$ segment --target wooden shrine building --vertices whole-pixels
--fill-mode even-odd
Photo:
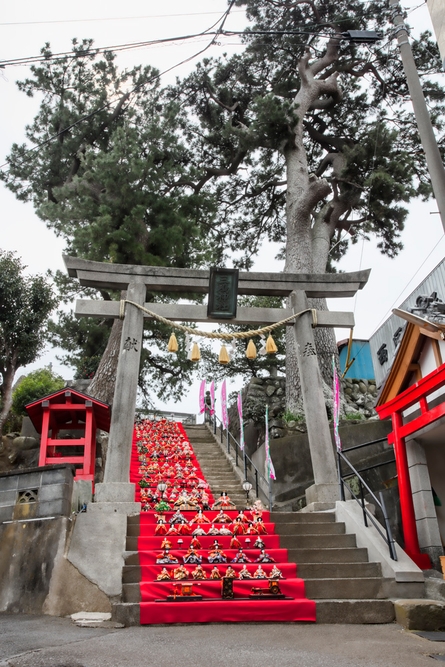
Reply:
[[[392,431],[388,436],[388,441],[394,448],[396,461],[405,549],[408,555],[423,569],[431,568],[430,559],[437,565],[445,543],[445,337],[445,325],[433,323],[406,312],[393,311],[407,321],[392,367],[381,390],[376,409],[381,419],[392,419]]]
[[[96,451],[96,434],[98,429],[109,432],[110,428],[111,411],[109,406],[87,395],[70,388],[66,388],[31,403],[25,407],[35,428],[41,435],[39,466],[44,466],[50,464],[70,463],[76,465],[76,472],[75,479],[94,482]],[[75,431],[77,437],[60,437],[60,431]]]

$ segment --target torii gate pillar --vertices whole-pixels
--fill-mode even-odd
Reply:
[[[144,315],[142,311],[134,305],[126,304],[117,370],[108,447],[104,478],[104,482],[96,485],[95,498],[96,502],[90,504],[88,510],[107,511],[117,511],[129,514],[140,512],[140,503],[134,502],[135,494],[135,485],[128,482],[130,465],[129,446],[129,435],[133,431],[139,369],[142,345]],[[146,287],[144,282],[129,282],[126,298],[143,306],[146,295]]]
[[[306,498],[308,506],[314,503],[331,503],[338,500],[339,493],[335,458],[324,399],[322,381],[317,357],[312,325],[312,318],[309,312],[296,319],[293,329],[295,334],[298,362],[310,452],[314,476],[314,484],[306,490]],[[300,312],[308,308],[307,298],[305,292],[299,290],[291,292],[291,302],[294,312]]]

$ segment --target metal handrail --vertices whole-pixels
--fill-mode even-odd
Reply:
[[[210,422],[212,426],[213,434],[217,436],[218,426],[217,422],[219,422],[220,440],[221,445],[224,446],[224,431],[226,436],[226,448],[229,455],[231,452],[231,447],[234,451],[235,466],[244,471],[244,476],[245,480],[250,482],[255,490],[256,499],[261,491],[268,502],[270,511],[272,511],[273,505],[273,495],[271,479],[267,480],[258,469],[250,458],[246,453],[244,449],[241,449],[240,444],[228,429],[224,429],[221,419],[218,418],[216,414],[210,415],[206,410],[206,414],[210,418]],[[260,485],[261,480],[264,482],[268,490],[267,494]],[[240,466],[240,459],[242,464]]]
[[[337,450],[338,466],[338,473],[339,479],[341,500],[345,502],[345,487],[362,508],[364,523],[367,528],[369,519],[388,546],[390,556],[392,560],[398,561],[396,550],[394,538],[393,538],[389,521],[389,517],[386,508],[382,492],[379,492],[380,501],[356,469],[345,456],[343,451]],[[377,522],[372,514],[365,505],[364,487],[382,512],[385,525],[385,533],[381,530],[381,525]],[[360,498],[358,497],[345,480],[353,475],[356,476],[359,482],[360,494]],[[342,472],[342,468],[341,464],[342,460],[352,472],[345,475]],[[375,440],[371,443],[365,444],[374,444]]]

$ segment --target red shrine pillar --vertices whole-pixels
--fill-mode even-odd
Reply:
[[[431,568],[431,562],[428,555],[420,552],[412,493],[409,471],[406,448],[405,438],[400,436],[400,429],[403,424],[403,419],[401,413],[395,412],[391,415],[392,419],[394,442],[394,449],[396,461],[401,513],[405,546],[404,549],[409,557],[422,569],[427,569]]]

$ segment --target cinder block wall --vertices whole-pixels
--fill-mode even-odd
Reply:
[[[0,523],[14,520],[39,518],[69,516],[71,512],[71,503],[73,488],[73,478],[75,471],[74,466],[68,465],[57,465],[30,469],[13,471],[0,474]]]

